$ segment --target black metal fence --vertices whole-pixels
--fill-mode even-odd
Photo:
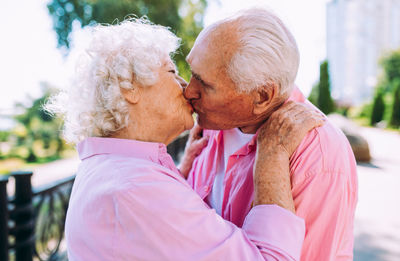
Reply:
[[[13,172],[10,176],[0,177],[0,260],[4,261],[13,260],[19,261],[46,260],[57,260],[64,259],[65,255],[65,251],[60,251],[60,246],[63,240],[65,219],[70,194],[75,176],[72,176],[38,188],[32,188],[31,179],[33,172]],[[7,184],[10,178],[15,180],[15,191],[14,196],[10,197],[7,194]]]

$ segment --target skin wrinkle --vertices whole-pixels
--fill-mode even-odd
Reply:
[[[239,92],[224,70],[218,79],[218,82],[212,83],[217,90],[212,96],[208,96],[207,92],[202,89],[197,89],[201,83],[193,77],[189,85],[185,90],[185,96],[190,100],[199,116],[199,123],[201,127],[223,129],[239,127],[243,132],[250,133],[254,133],[283,102],[276,85],[271,88],[266,90],[266,93],[258,97],[262,98],[267,97],[264,110],[257,114],[254,114],[254,108],[257,103],[255,99],[259,94],[256,90],[249,94]],[[278,136],[278,143],[267,143],[259,142],[260,146],[257,146],[257,156],[254,171],[254,183],[256,195],[255,205],[264,204],[276,204],[295,213],[295,210],[291,190],[289,170],[289,157],[292,152],[288,152],[286,147],[280,145],[284,143],[284,137]],[[188,60],[192,67],[192,70],[201,76],[205,75],[212,78],[213,70],[209,67],[207,54],[211,56],[214,52],[218,53],[218,49],[214,49],[217,43],[208,49],[206,48],[210,46],[207,41],[200,40],[192,50]],[[272,128],[260,133],[259,136],[261,139],[274,140],[269,138],[271,133],[277,133],[279,129],[288,126],[283,124],[282,119],[288,119],[279,115],[272,119],[274,124],[271,124]],[[214,61],[213,66],[223,67],[219,64],[224,61]],[[223,37],[215,37],[211,35],[210,38],[217,41]],[[208,98],[208,103],[202,103],[205,98]],[[216,120],[209,116],[214,113]],[[219,103],[214,102],[213,99],[217,99]],[[269,148],[273,148],[272,154]],[[286,130],[291,132],[292,128]],[[280,150],[278,148],[285,148]]]
[[[167,145],[175,139],[179,134],[193,126],[193,120],[191,108],[183,95],[182,87],[188,85],[181,77],[177,75],[175,66],[169,56],[157,71],[158,75],[158,80],[154,85],[148,86],[142,86],[138,85],[132,90],[125,90],[121,87],[121,92],[128,104],[129,118],[135,120],[130,120],[127,127],[117,132],[113,133],[111,137],[163,143]]]
[[[265,204],[276,204],[287,207],[290,210],[294,212],[294,205],[288,207],[287,199],[292,197],[291,192],[290,179],[288,175],[279,175],[282,173],[289,173],[289,162],[286,153],[261,153],[258,148],[257,155],[254,167],[254,173],[269,173],[269,175],[254,175],[254,182],[255,192],[254,205]],[[270,193],[256,193],[263,190],[268,190]],[[268,160],[268,166],[265,164],[259,164]]]
[[[266,120],[270,114],[282,105],[286,97],[278,95],[279,91],[273,91],[270,101],[270,105],[263,114],[253,114],[254,99],[258,92],[244,93],[238,92],[235,84],[229,77],[227,73],[227,67],[233,55],[238,51],[239,41],[237,30],[237,22],[226,22],[215,28],[207,29],[201,33],[187,59],[195,74],[185,91],[185,96],[189,99],[199,116],[198,120],[200,125],[205,128],[212,129],[230,129],[238,126],[244,133],[254,133]],[[217,93],[213,96],[220,96],[215,102],[208,101],[208,105],[201,101],[202,96],[207,96],[207,90],[202,94],[201,86],[196,86],[198,79],[197,75],[216,89],[220,90],[224,92],[223,97]],[[271,84],[263,88],[277,88],[279,87]]]
[[[229,75],[227,70],[235,53],[240,52],[240,37],[238,33],[239,23],[245,20],[235,18],[212,25],[201,32],[194,45],[187,59],[194,74],[184,92],[185,97],[189,100],[198,115],[198,125],[205,129],[221,130],[238,128],[245,133],[254,133],[258,130],[256,162],[254,168],[254,186],[257,194],[255,204],[277,204],[284,208],[294,212],[294,205],[291,190],[289,167],[289,158],[308,131],[319,124],[317,120],[313,121],[314,114],[308,111],[309,114],[301,114],[309,121],[303,122],[291,117],[305,108],[301,106],[297,107],[293,103],[289,102],[283,105],[289,94],[282,95],[280,91],[280,85],[274,82],[267,82],[257,89],[246,92],[241,92]],[[209,90],[199,78],[213,86],[213,92]]]

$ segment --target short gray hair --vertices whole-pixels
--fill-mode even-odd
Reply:
[[[222,21],[222,23],[229,22],[234,22],[236,27],[238,39],[237,48],[227,65],[227,73],[236,85],[239,91],[245,92],[249,92],[267,84],[273,83],[278,84],[281,95],[289,95],[294,85],[299,65],[299,51],[295,40],[293,36],[280,19],[270,11],[260,8],[252,8],[240,12],[233,16]]]
[[[93,28],[91,44],[76,65],[76,75],[73,86],[66,91],[50,99],[44,108],[49,112],[62,115],[64,119],[64,137],[68,142],[77,143],[88,137],[94,136],[101,137],[106,137],[128,125],[129,117],[127,104],[120,92],[120,88],[133,89],[134,85],[149,86],[157,82],[158,78],[157,71],[169,56],[176,51],[181,40],[165,27],[152,24],[146,19],[136,19],[132,18],[115,25],[98,25]]]

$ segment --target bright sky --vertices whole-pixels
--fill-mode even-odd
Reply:
[[[16,1],[10,0],[2,1],[0,12],[0,34],[2,39],[0,42],[0,62],[1,82],[0,109],[6,109],[11,108],[16,101],[23,101],[28,94],[38,96],[40,92],[39,84],[42,80],[56,84],[63,78],[63,62],[61,54],[56,48],[56,36],[52,29],[51,19],[47,13],[45,1],[37,0],[22,0]]]
[[[0,34],[2,39],[0,43],[0,72],[1,81],[0,114],[5,113],[11,108],[16,101],[24,101],[28,95],[35,96],[41,95],[40,82],[46,82],[61,88],[67,85],[73,62],[75,56],[74,51],[67,60],[63,59],[60,51],[56,49],[57,42],[55,33],[52,29],[52,23],[46,7],[46,1],[37,0],[2,1],[0,12]],[[261,1],[251,0],[211,0],[206,13],[205,26],[238,10],[255,5],[269,7],[282,19],[292,32],[297,41],[301,57],[300,67],[296,82],[306,95],[310,92],[311,87],[317,80],[319,76],[319,63],[326,57],[325,14],[325,7],[327,0],[309,0],[305,2],[296,0],[265,0]],[[76,32],[73,39],[84,39],[83,32]]]

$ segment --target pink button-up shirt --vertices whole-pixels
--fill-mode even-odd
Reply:
[[[306,233],[301,256],[301,260],[307,261],[352,260],[353,252],[353,228],[354,216],[357,199],[357,187],[356,164],[352,150],[346,138],[341,131],[327,121],[323,126],[312,130],[304,139],[290,159],[290,168],[292,191],[296,209],[296,214],[304,219],[306,223]],[[253,168],[256,152],[256,135],[251,141],[240,149],[229,158],[223,183],[222,217],[232,222],[238,226],[242,226],[246,216],[250,210],[254,196],[253,187]],[[203,135],[209,136],[208,144],[199,156],[194,161],[188,180],[191,185],[204,200],[211,191],[217,169],[216,165],[224,154],[223,141],[224,131],[205,130]],[[289,99],[314,106],[306,100],[299,90],[295,89]]]
[[[304,234],[304,221],[290,212],[275,205],[260,205],[252,208],[245,218],[242,229],[224,220],[205,204],[201,198],[192,189],[178,171],[163,144],[108,138],[88,138],[77,145],[81,161],[70,200],[65,229],[69,261],[122,260],[158,261],[167,260],[182,261],[205,260],[299,260]]]

